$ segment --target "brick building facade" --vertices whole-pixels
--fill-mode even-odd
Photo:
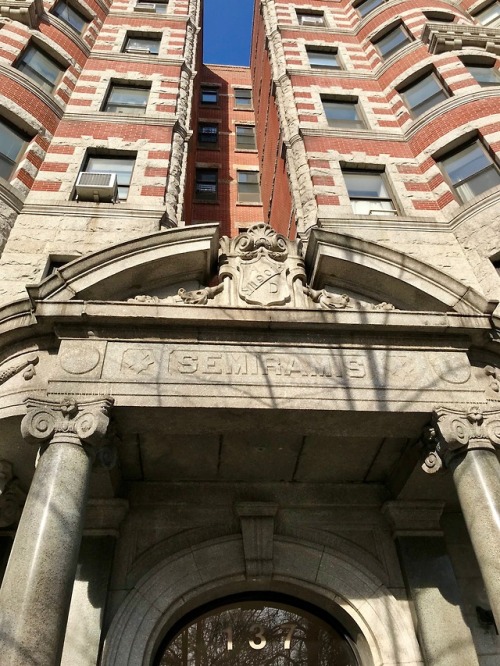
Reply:
[[[361,666],[493,666],[500,659],[500,462],[499,264],[500,124],[496,106],[499,87],[500,11],[499,1],[351,0],[255,0],[250,67],[202,63],[202,0],[5,0],[0,9],[0,568],[1,666],[181,666],[289,664]]]

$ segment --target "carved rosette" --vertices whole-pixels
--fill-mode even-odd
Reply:
[[[422,467],[428,473],[435,473],[446,467],[452,457],[472,449],[492,449],[500,446],[500,410],[483,412],[477,407],[471,407],[466,413],[444,408],[437,408],[433,415],[432,427],[428,428],[424,436],[427,444],[427,456]]]
[[[99,444],[106,432],[109,422],[109,413],[114,401],[111,397],[83,402],[77,402],[72,398],[64,398],[59,404],[44,400],[29,398],[26,401],[28,411],[21,424],[21,431],[23,436],[28,442],[38,445],[50,442],[76,441],[94,446]]]

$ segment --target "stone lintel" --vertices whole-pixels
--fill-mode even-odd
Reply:
[[[394,536],[425,536],[423,535],[436,536],[441,535],[442,531],[440,522],[445,503],[437,501],[388,501],[382,507],[382,512],[392,529]]]

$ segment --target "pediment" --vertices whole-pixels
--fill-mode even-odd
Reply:
[[[218,225],[214,224],[172,229],[122,243],[71,262],[39,284],[28,288],[32,301],[118,301],[155,305],[171,305],[276,308],[343,310],[400,310],[445,312],[453,311],[464,314],[490,313],[494,306],[471,288],[427,264],[400,252],[344,234],[318,229],[312,230],[305,254],[299,241],[289,240],[261,222],[234,238],[218,238]]]

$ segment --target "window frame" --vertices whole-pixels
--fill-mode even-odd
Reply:
[[[472,16],[479,24],[488,27],[494,27],[500,23],[500,4],[499,0],[494,0],[493,2],[487,3],[483,5],[479,11],[474,11],[474,15],[473,13]],[[491,8],[495,7],[496,6],[498,11],[498,15],[491,20],[486,22],[480,21],[479,17],[487,12]]]
[[[297,23],[302,27],[309,27],[316,28],[327,27],[325,15],[324,11],[319,10],[317,11],[306,9],[295,8],[295,11],[297,19]],[[311,24],[303,23],[303,19],[311,18],[313,17],[317,17],[321,19],[321,23],[312,22]]]
[[[235,146],[236,150],[241,151],[249,151],[253,152],[257,151],[255,129],[255,125],[243,124],[235,124]],[[238,145],[238,130],[242,128],[247,129],[252,129],[251,137],[253,138],[253,142],[245,143],[244,141],[243,145]],[[246,136],[250,136],[249,132]],[[242,134],[245,136],[245,133]]]
[[[92,20],[79,9],[81,8],[76,8],[74,4],[65,0],[57,0],[51,8],[49,12],[62,21],[79,35],[83,35]],[[82,22],[82,27],[79,28],[63,17],[62,13],[57,13],[59,6],[64,6],[68,10],[74,13]]]
[[[83,162],[82,167],[79,172],[102,173],[106,173],[110,174],[115,173],[117,176],[117,187],[118,185],[117,201],[125,201],[128,199],[133,176],[137,160],[137,156],[136,152],[133,156],[129,154],[116,153],[116,151],[102,152],[96,152],[92,151],[87,153]],[[114,160],[123,162],[127,161],[131,163],[130,175],[127,183],[120,182],[120,172],[105,168],[88,170],[91,160],[106,160],[110,161]],[[124,192],[126,189],[126,196],[121,196]]]
[[[377,51],[382,60],[386,60],[393,56],[398,51],[414,41],[405,25],[402,21],[399,21],[395,24],[393,24],[380,33],[380,32],[372,38],[371,42]],[[405,39],[386,51],[381,50],[380,43],[387,39],[388,36],[396,32],[397,31],[405,37]]]
[[[456,22],[457,16],[451,12],[447,12],[443,10],[424,10],[422,13],[429,22],[432,22],[450,24]],[[434,13],[434,17],[430,16]]]
[[[30,40],[15,62],[14,67],[19,71],[29,78],[41,89],[49,95],[54,93],[66,71],[67,67],[53,57],[37,44]],[[51,64],[54,65],[54,70],[58,70],[53,82],[47,79],[37,70],[24,60],[31,51],[37,52]],[[30,70],[35,73],[35,76],[27,72]]]
[[[137,116],[146,114],[150,94],[151,90],[151,86],[143,85],[137,85],[127,82],[111,81],[104,99],[101,111],[106,113],[125,114],[135,115]],[[121,103],[123,104],[116,103],[112,106],[123,108],[123,111],[109,109],[108,107],[112,104],[111,99],[113,93],[120,90],[140,90],[146,92],[145,104],[143,105]]]
[[[207,84],[202,84],[200,87],[200,104],[204,106],[210,107],[214,107],[218,106],[219,102],[219,87]],[[213,94],[215,97],[214,101],[208,101],[204,98],[204,94]]]
[[[237,203],[245,205],[252,204],[262,204],[261,197],[259,170],[243,169],[237,169]],[[245,177],[251,176],[256,178],[254,180],[250,180],[246,183],[239,179],[244,176]],[[241,192],[240,186],[251,186],[249,192],[245,193]]]
[[[362,0],[353,6],[357,11],[359,15],[362,19],[364,18],[373,11],[382,5],[387,1],[385,0]],[[359,10],[361,9],[359,8],[365,6],[370,6],[369,10],[363,11]],[[371,5],[375,2],[378,2],[372,8]]]
[[[312,69],[317,69],[338,70],[342,69],[342,68],[338,54],[338,50],[333,48],[324,48],[313,46],[306,46],[306,51],[308,58],[309,67]],[[336,64],[316,64],[311,62],[311,53],[318,55],[323,54],[327,56],[331,56]]]
[[[387,216],[394,217],[399,215],[399,211],[396,205],[394,195],[389,185],[387,176],[385,171],[374,169],[358,169],[346,167],[342,169],[342,173],[353,212],[356,215],[366,215],[375,217],[382,216]],[[352,195],[349,190],[348,175],[362,176],[378,176],[381,180],[381,184],[384,189],[387,196],[383,197],[379,197],[356,195]],[[368,213],[357,212],[355,202],[388,202],[392,205],[390,209],[381,207],[370,209]]]
[[[252,88],[235,87],[233,91],[234,97],[234,108],[241,110],[253,110],[253,93]],[[245,103],[241,104],[240,99],[249,99],[249,104]],[[242,92],[249,93],[249,96],[238,94]]]
[[[197,132],[197,143],[199,147],[206,148],[214,148],[218,147],[219,141],[219,125],[217,122],[205,121],[198,121]],[[205,127],[214,127],[216,132],[212,135],[216,138],[213,140],[207,140],[203,141],[201,137],[205,138],[211,136],[209,132],[205,134],[200,130]]]
[[[321,96],[321,101],[323,109],[327,122],[329,128],[334,129],[346,129],[363,130],[367,129],[367,124],[362,112],[361,107],[359,103],[359,99],[337,98],[338,97],[331,98],[327,96]],[[328,109],[328,105],[336,105],[340,108],[352,107],[355,113],[355,120],[344,120],[341,118],[329,118]]]
[[[155,5],[155,14],[166,15],[168,10],[169,0],[135,0],[135,7],[141,9],[141,5],[147,5],[151,4]],[[164,8],[159,11],[158,7]]]
[[[131,53],[135,55],[141,52],[141,50],[129,50],[128,43],[131,40],[142,40],[156,43],[158,47],[157,53],[153,52],[149,48],[147,55],[159,55],[160,48],[161,42],[161,34],[157,33],[152,33],[156,37],[145,37],[141,35],[127,32],[125,36],[125,40],[122,49],[122,53]],[[143,52],[146,54],[145,49]]]
[[[413,119],[417,119],[442,102],[451,97],[450,93],[437,73],[434,69],[430,69],[417,78],[413,78],[411,82],[398,87],[397,92],[401,97],[408,111]],[[421,101],[417,104],[412,106],[408,100],[407,95],[409,89],[414,88],[428,78],[432,78],[437,85],[439,89],[437,92]],[[444,97],[430,106],[421,111],[417,111],[422,105],[426,104],[435,97],[440,95],[440,93],[443,93]]]
[[[492,153],[482,140],[476,136],[475,138],[459,145],[444,153],[440,150],[440,156],[434,158],[444,176],[445,180],[454,194],[456,200],[463,204],[465,204],[488,191],[494,187],[500,186],[500,167]],[[486,166],[459,180],[454,181],[447,168],[444,163],[452,158],[456,158],[473,146],[479,148],[487,162]],[[493,170],[498,177],[498,184],[490,187],[486,187],[476,194],[472,196],[465,196],[460,189],[482,174],[485,174]],[[469,159],[468,164],[474,163]]]
[[[195,185],[194,198],[196,203],[218,203],[219,187],[219,169],[215,167],[195,167]],[[205,190],[206,194],[200,193],[199,185],[214,185],[213,190]],[[215,176],[214,181],[207,180],[203,180],[202,176]],[[212,195],[207,193],[212,192]]]
[[[496,64],[495,60],[489,63],[485,61],[481,62],[464,57],[465,58],[461,58],[462,63],[469,73],[474,79],[479,86],[486,87],[500,85],[500,71]],[[485,70],[491,71],[492,75],[493,81],[485,79],[482,80],[474,74],[473,69]]]
[[[15,173],[24,155],[31,140],[31,137],[25,132],[2,116],[0,119],[0,138],[2,135],[2,126],[19,140],[20,144],[14,158],[9,156],[2,150],[2,146],[6,146],[4,141],[0,141],[0,165],[9,165],[11,168],[6,170],[5,175],[2,175],[2,169],[0,166],[0,177],[7,181],[10,181]]]

